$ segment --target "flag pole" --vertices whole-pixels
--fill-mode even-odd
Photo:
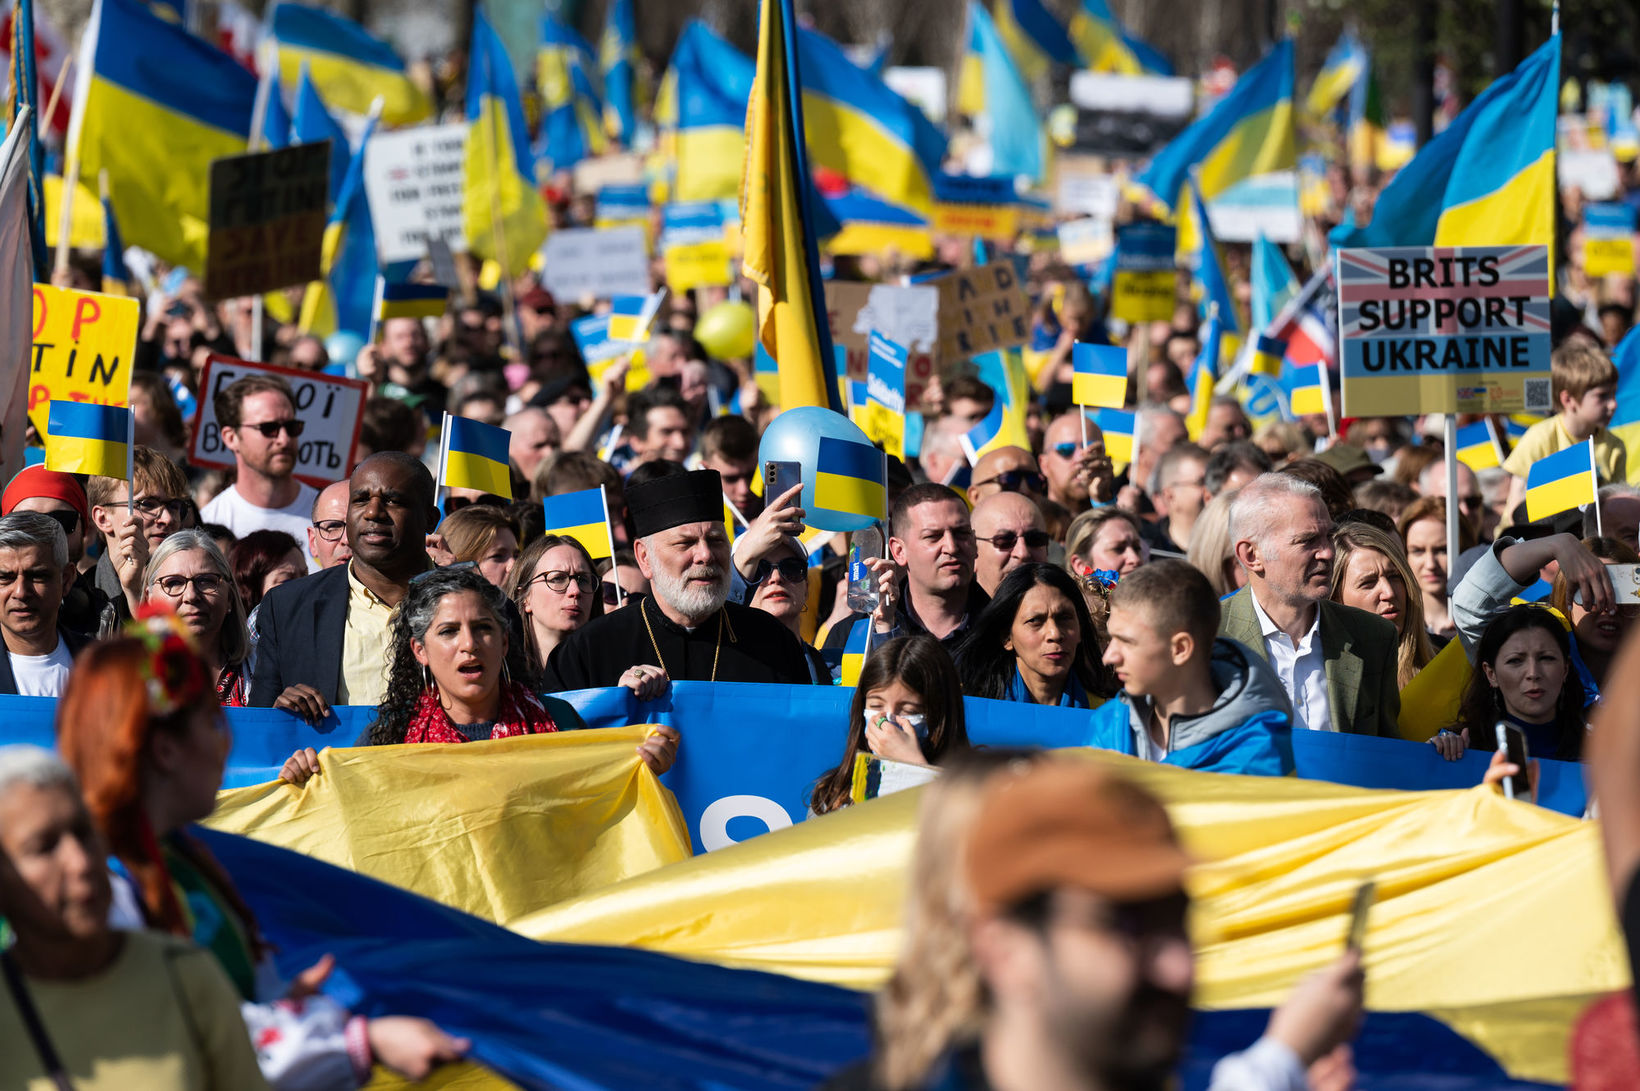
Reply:
[[[43,158],[39,136],[38,89],[36,66],[36,39],[33,15],[33,0],[17,0],[14,19],[12,48],[13,52],[13,94],[11,114],[14,122],[25,107],[35,112],[34,123],[30,129],[28,146],[29,166],[30,242],[38,279],[40,267],[44,265],[46,255],[43,183]]]
[[[276,44],[270,52],[271,63],[267,64],[259,79],[253,103],[253,110],[247,150],[253,153],[262,150],[266,117],[274,79],[278,69],[278,53]],[[250,296],[250,313],[247,350],[250,361],[261,362],[263,358],[263,297],[260,293]],[[190,6],[190,11],[198,7],[197,2]]]
[[[513,350],[515,360],[523,360],[523,354],[517,320],[505,234],[500,187],[501,172],[504,168],[501,160],[500,137],[500,103],[491,112],[489,122],[493,159],[491,198],[492,239],[500,269],[499,285],[503,308],[503,325],[507,343]],[[530,185],[529,179],[521,179],[523,184]],[[512,169],[512,164],[506,164],[505,169]]]
[[[604,523],[611,552],[611,570],[616,588],[618,607],[625,607],[626,597],[619,573],[619,564],[614,546],[612,522],[609,513],[607,498],[608,489],[607,484],[599,484],[600,496],[603,507]]]
[[[1456,423],[1456,414],[1447,412],[1444,416],[1444,452],[1446,479],[1446,524],[1448,555],[1448,567],[1455,565],[1460,554],[1459,518]]]
[[[1595,486],[1595,497],[1593,503],[1595,513],[1596,537],[1604,537],[1599,498],[1599,474],[1595,459],[1592,437],[1586,441],[1590,459],[1591,479]]]

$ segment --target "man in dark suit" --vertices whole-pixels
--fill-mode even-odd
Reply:
[[[74,581],[76,571],[69,559],[68,541],[62,524],[47,514],[20,511],[0,518],[0,630],[5,654],[0,656],[0,694],[60,697],[75,656],[91,637],[70,631],[58,627],[63,598]]]
[[[433,477],[419,460],[402,452],[378,452],[361,463],[350,476],[345,535],[353,554],[351,561],[273,588],[263,600],[258,613],[259,648],[250,696],[252,705],[280,707],[314,723],[327,717],[331,704],[377,705],[383,695],[390,640],[388,621],[413,577],[434,567],[425,549],[426,535],[438,520]]]
[[[1236,559],[1248,575],[1247,584],[1224,604],[1219,634],[1239,641],[1272,663],[1295,709],[1295,727],[1369,735],[1394,736],[1399,709],[1397,677],[1397,634],[1392,623],[1367,612],[1332,602],[1329,593],[1334,556],[1331,519],[1317,489],[1292,475],[1265,473],[1244,487],[1231,507],[1230,528]]]

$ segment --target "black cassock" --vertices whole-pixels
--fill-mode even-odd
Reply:
[[[763,611],[732,603],[692,631],[672,622],[648,596],[590,622],[560,643],[551,653],[544,672],[545,692],[617,686],[624,671],[637,664],[663,665],[672,681],[712,681],[715,652],[717,681],[810,684],[812,680],[803,646],[781,623]]]

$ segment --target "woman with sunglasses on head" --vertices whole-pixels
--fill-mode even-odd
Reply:
[[[170,535],[155,549],[144,572],[145,601],[176,614],[195,642],[210,674],[218,700],[225,706],[240,707],[248,705],[249,673],[245,666],[250,647],[246,611],[228,562],[214,542],[201,530],[183,530]]]
[[[818,684],[831,684],[831,672],[820,653],[801,636],[801,620],[809,598],[809,568],[807,552],[796,538],[788,536],[778,540],[770,551],[759,559],[746,583],[748,592],[747,605],[760,609],[779,620],[801,642],[810,667],[811,679]]]
[[[610,585],[600,582],[588,551],[578,540],[564,535],[548,534],[532,542],[514,567],[506,589],[523,619],[526,657],[532,674],[539,674],[554,647],[569,634],[604,612],[603,590]]]

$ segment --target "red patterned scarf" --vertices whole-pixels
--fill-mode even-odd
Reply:
[[[522,685],[506,681],[502,686],[497,719],[491,737],[496,739],[532,734],[557,732],[556,724],[541,702]],[[405,743],[461,743],[470,741],[450,720],[442,706],[436,690],[425,688],[420,695],[405,736]]]

